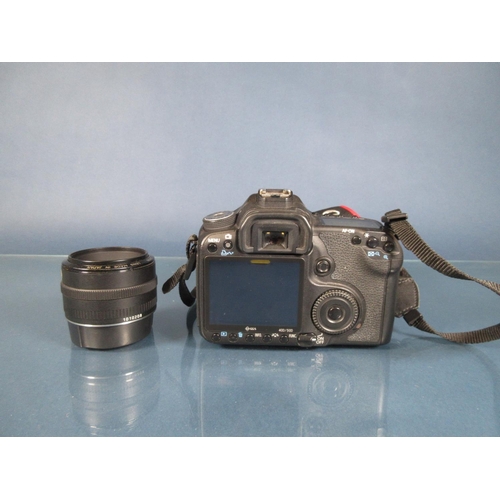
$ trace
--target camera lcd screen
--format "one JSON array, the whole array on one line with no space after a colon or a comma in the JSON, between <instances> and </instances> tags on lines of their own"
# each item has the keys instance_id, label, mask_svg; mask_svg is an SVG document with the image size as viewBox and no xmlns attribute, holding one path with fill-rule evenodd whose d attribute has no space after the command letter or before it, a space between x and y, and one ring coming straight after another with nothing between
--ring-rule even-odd
<instances>
[{"instance_id":1,"label":"camera lcd screen","mask_svg":"<svg viewBox=\"0 0 500 500\"><path fill-rule=\"evenodd\" d=\"M302 276L302 260L298 259L232 258L208 259L208 316L210 325L245 326L244 325L295 328L299 326L300 305L299 300L301 292Z\"/></svg>"}]
</instances>

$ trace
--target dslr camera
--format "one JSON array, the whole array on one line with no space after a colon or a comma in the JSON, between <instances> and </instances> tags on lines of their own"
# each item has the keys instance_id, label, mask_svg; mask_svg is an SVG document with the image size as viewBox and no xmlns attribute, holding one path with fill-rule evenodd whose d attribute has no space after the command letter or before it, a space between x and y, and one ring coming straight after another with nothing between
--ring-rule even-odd
<instances>
[{"instance_id":1,"label":"dslr camera","mask_svg":"<svg viewBox=\"0 0 500 500\"><path fill-rule=\"evenodd\" d=\"M316 212L309 211L298 197L289 190L262 189L252 196L236 211L222 211L206 216L198 236L196 260L197 298L197 313L200 332L205 339L214 343L253 346L288 346L309 347L333 345L351 345L372 346L385 344L390 341L394 319L399 274L404 259L400 244L390 230L377 221L363 218L347 207L334 207Z\"/></svg>"}]
</instances>

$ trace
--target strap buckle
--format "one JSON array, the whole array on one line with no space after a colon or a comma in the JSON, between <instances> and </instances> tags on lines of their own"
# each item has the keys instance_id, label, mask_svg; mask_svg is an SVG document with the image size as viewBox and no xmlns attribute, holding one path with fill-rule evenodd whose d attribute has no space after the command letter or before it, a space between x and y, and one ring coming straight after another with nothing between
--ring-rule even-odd
<instances>
[{"instance_id":1,"label":"strap buckle","mask_svg":"<svg viewBox=\"0 0 500 500\"><path fill-rule=\"evenodd\" d=\"M382 218L381 220L385 223L390 225L391 223L408 219L408 214L404 213L399 209L395 209L386 213Z\"/></svg>"},{"instance_id":2,"label":"strap buckle","mask_svg":"<svg viewBox=\"0 0 500 500\"><path fill-rule=\"evenodd\" d=\"M422 318L423 317L421 313L416 309L412 309L402 316L403 317L409 326L414 326L416 322Z\"/></svg>"}]
</instances>

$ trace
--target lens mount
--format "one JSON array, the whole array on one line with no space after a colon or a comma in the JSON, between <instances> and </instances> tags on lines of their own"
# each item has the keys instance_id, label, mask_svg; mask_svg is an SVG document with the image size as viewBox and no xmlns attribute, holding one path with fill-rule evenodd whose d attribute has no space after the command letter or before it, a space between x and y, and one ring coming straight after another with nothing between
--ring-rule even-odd
<instances>
[{"instance_id":1,"label":"lens mount","mask_svg":"<svg viewBox=\"0 0 500 500\"><path fill-rule=\"evenodd\" d=\"M154 258L141 248L129 247L105 247L82 250L72 253L62 264L62 274L61 289L65 314L68 322L71 339L78 346L96 349L108 349L125 346L140 340L149 334L157 301L156 292L157 282Z\"/></svg>"},{"instance_id":2,"label":"lens mount","mask_svg":"<svg viewBox=\"0 0 500 500\"><path fill-rule=\"evenodd\" d=\"M353 329L358 322L361 316L361 307L360 302L355 293L342 288L337 288L329 290L321 295L314 303L311 314L313 322L319 330L325 333L338 335Z\"/></svg>"}]
</instances>

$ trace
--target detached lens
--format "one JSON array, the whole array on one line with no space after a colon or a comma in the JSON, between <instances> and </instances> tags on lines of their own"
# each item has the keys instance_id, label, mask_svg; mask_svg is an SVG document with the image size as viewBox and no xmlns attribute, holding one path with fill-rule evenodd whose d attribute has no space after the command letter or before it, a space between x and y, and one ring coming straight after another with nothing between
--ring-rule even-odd
<instances>
[{"instance_id":1,"label":"detached lens","mask_svg":"<svg viewBox=\"0 0 500 500\"><path fill-rule=\"evenodd\" d=\"M157 299L156 292L157 282L154 257L149 255L145 250L139 248L119 247L107 247L79 251L71 254L62 264L62 277L61 288L65 314L68 321L71 339L77 346L95 349L110 349L132 344L144 338L150 333Z\"/></svg>"}]
</instances>

